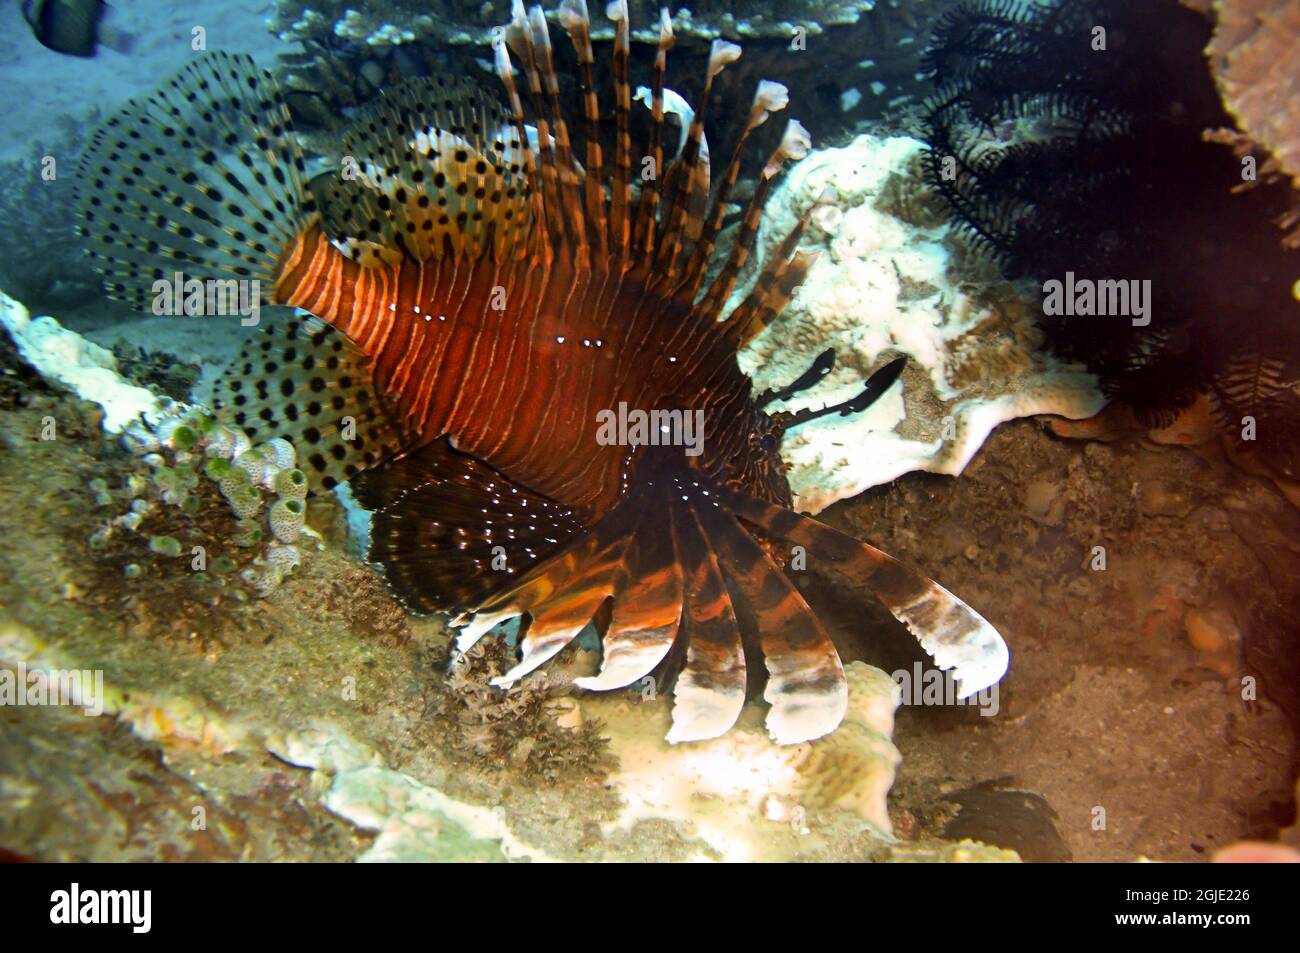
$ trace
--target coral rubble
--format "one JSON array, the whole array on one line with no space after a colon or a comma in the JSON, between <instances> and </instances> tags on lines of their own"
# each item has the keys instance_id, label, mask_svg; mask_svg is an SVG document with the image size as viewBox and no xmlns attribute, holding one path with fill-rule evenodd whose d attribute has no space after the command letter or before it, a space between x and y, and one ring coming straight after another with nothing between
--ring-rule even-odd
<instances>
[{"instance_id":1,"label":"coral rubble","mask_svg":"<svg viewBox=\"0 0 1300 953\"><path fill-rule=\"evenodd\" d=\"M997 423L1035 413L1087 418L1102 407L1092 376L1042 355L1031 302L1023 289L989 275L972 256L962 253L919 169L923 145L914 139L861 136L844 148L820 150L796 165L770 201L759 244L770 254L797 216L812 210L813 225L803 247L821 253L786 311L740 357L758 389L781 387L800 375L827 346L835 350L836 368L818 388L796 396L788 406L829 404L853 396L871 371L901 353L910 359L902 383L866 412L849 417L826 417L788 432L782 447L799 508L815 511L914 469L958 475Z\"/></svg>"}]
</instances>

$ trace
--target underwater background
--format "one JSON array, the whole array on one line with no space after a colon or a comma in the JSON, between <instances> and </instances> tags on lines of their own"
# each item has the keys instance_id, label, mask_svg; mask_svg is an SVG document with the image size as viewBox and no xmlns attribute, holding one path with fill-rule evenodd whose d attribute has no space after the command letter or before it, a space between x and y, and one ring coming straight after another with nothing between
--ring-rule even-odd
<instances>
[{"instance_id":1,"label":"underwater background","mask_svg":"<svg viewBox=\"0 0 1300 953\"><path fill-rule=\"evenodd\" d=\"M703 0L674 7L664 93L649 87L665 34L656 4L628 1L629 238L619 243L618 4L589 9L599 116L585 127L582 53L568 41L586 5L545 4L558 87L530 100L522 50L540 44L537 22L505 0L205 0L193 3L5 3L0 9L4 189L0 201L0 730L0 855L30 860L1197 861L1300 846L1295 814L1300 673L1300 3L1295 0L832 0L792 3ZM572 602L504 598L484 567L433 556L467 499L417 500L419 487L469 476L497 506L494 459L424 458L375 407L417 399L428 350L386 371L374 326L326 314L331 247L374 269L519 245L520 274L602 262L634 244L654 177L642 175L655 95L664 100L662 230L637 294L726 329L725 361L758 414L741 475L711 471L744 532L719 543L731 523L692 522L651 494L626 558L586 606L531 548L525 565ZM447 117L460 87L490 90L504 142L489 171L430 164L450 182L514 184L562 147L556 116L568 115L575 154L486 214L497 227L416 246L416 210L382 215L426 147L477 140ZM597 525L599 486L561 495L571 446L544 414L574 388L559 372L547 390L509 361L535 345L521 336L463 394L526 392L509 424L489 416L486 442L540 431L538 479L517 481L561 534ZM177 268L247 245L258 216L293 240L242 264L273 269L275 300L231 300L227 314L186 314L184 288L151 297L145 257L173 236L205 246ZM181 86L219 114L184 149L160 138L146 175L118 158L138 100L189 67ZM678 586L656 666L607 684L621 604L650 617L663 578ZM701 594L715 578L747 669L698 671L676 631L709 632ZM350 382L374 365L381 376L359 417L365 447L342 448L311 389L359 404ZM795 674L836 672L831 690L781 680L781 638L825 631L821 670L798 654ZM280 91L272 110L248 92L229 116L202 83L226 70ZM501 37L525 96L517 127L499 77ZM546 217L549 238L518 239L505 208ZM627 374L665 375L668 350L633 350ZM709 407L708 445L738 416L727 392ZM331 190L354 157L370 195ZM299 206L260 178L257 170L288 169ZM925 584L951 626L907 608ZM581 333L544 362L589 361ZM309 351L339 340L329 375L314 370ZM673 297L661 288L680 266L697 281ZM559 343L541 291L531 319Z\"/></svg>"}]
</instances>

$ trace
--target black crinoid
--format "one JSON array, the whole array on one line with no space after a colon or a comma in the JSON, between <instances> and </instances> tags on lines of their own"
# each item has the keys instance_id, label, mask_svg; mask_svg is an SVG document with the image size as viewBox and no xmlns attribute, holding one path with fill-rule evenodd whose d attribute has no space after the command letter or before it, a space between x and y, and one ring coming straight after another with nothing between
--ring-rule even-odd
<instances>
[{"instance_id":1,"label":"black crinoid","mask_svg":"<svg viewBox=\"0 0 1300 953\"><path fill-rule=\"evenodd\" d=\"M1012 276L1043 281L1150 281L1147 314L1043 314L1049 344L1063 357L1082 362L1098 374L1108 394L1131 405L1150 423L1164 422L1201 392L1211 394L1227 426L1240 429L1242 417L1254 417L1257 446L1275 466L1292 475L1300 471L1300 403L1291 387L1300 376L1300 309L1291 286L1300 275L1300 254L1283 249L1275 224L1291 199L1285 184L1242 188L1246 163L1228 147L1203 139L1203 131L1231 127L1202 53L1214 24L1174 0L1062 0L1058 3L987 0L963 4L939 22L924 63L938 90L927 106L928 174L957 221Z\"/></svg>"}]
</instances>

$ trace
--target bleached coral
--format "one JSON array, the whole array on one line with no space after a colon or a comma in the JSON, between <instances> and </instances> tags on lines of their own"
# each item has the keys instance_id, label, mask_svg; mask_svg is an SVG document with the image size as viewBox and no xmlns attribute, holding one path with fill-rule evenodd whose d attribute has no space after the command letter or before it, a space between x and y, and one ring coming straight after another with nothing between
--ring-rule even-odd
<instances>
[{"instance_id":1,"label":"bleached coral","mask_svg":"<svg viewBox=\"0 0 1300 953\"><path fill-rule=\"evenodd\" d=\"M820 253L786 311L740 355L742 367L753 376L757 390L782 388L803 373L826 347L836 350L836 368L818 387L768 411L836 403L857 395L869 373L900 352L911 358L902 380L864 414L823 418L788 432L783 447L798 507L813 512L915 469L958 475L997 423L1039 413L1078 418L1094 415L1104 403L1092 376L1041 353L1028 291L999 280L979 260L965 254L925 190L919 162L923 145L914 139L860 136L844 148L819 150L795 166L769 201L760 237L759 263L776 247L801 214L813 211L811 228L801 248Z\"/></svg>"},{"instance_id":2,"label":"bleached coral","mask_svg":"<svg viewBox=\"0 0 1300 953\"><path fill-rule=\"evenodd\" d=\"M648 692L636 703L627 692L609 696L584 696L577 702L584 711L601 719L620 766L609 781L624 802L622 813L607 829L627 830L642 822L665 821L678 823L722 859L739 861L786 860L821 842L825 831L854 832L889 844L891 828L885 802L900 757L891 740L898 689L885 673L857 661L845 667L849 683L849 708L844 725L827 737L798 746L778 746L767 737L759 704L749 703L735 728L719 739L674 746L663 740L672 714L669 699Z\"/></svg>"},{"instance_id":3,"label":"bleached coral","mask_svg":"<svg viewBox=\"0 0 1300 953\"><path fill-rule=\"evenodd\" d=\"M539 862L555 859L515 836L498 811L458 801L408 775L385 767L377 754L332 725L299 732L271 741L269 747L277 756L290 763L313 769L323 786L329 787L323 802L329 810L365 830L376 832L375 843L357 860L364 862L482 862L524 859Z\"/></svg>"},{"instance_id":4,"label":"bleached coral","mask_svg":"<svg viewBox=\"0 0 1300 953\"><path fill-rule=\"evenodd\" d=\"M44 376L67 387L84 399L98 403L104 411L104 428L112 433L120 432L143 415L155 419L166 403L147 389L129 383L118 374L115 359L111 352L62 327L53 317L33 317L22 304L0 291L0 323L8 332L23 359Z\"/></svg>"}]
</instances>

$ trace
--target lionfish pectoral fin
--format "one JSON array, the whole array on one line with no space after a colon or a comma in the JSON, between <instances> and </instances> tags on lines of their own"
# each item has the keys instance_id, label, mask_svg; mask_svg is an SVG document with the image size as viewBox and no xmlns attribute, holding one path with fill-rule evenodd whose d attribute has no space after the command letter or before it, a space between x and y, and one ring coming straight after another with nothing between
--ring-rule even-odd
<instances>
[{"instance_id":1,"label":"lionfish pectoral fin","mask_svg":"<svg viewBox=\"0 0 1300 953\"><path fill-rule=\"evenodd\" d=\"M597 620L623 572L623 562L630 535L626 510L617 508L593 527L573 533L570 541L551 556L536 561L520 578L507 584L490 597L474 604L474 608L452 620L452 626L463 629L456 639L458 649L464 651L502 622L523 618L525 623L520 662L508 672L492 681L497 687L506 688L550 659L576 637L587 624Z\"/></svg>"},{"instance_id":2,"label":"lionfish pectoral fin","mask_svg":"<svg viewBox=\"0 0 1300 953\"><path fill-rule=\"evenodd\" d=\"M527 628L520 643L521 655L519 662L507 672L491 681L499 688L509 688L519 679L530 673L562 650L594 620L611 594L620 571L627 540L617 539L595 553L543 601L529 608Z\"/></svg>"},{"instance_id":3,"label":"lionfish pectoral fin","mask_svg":"<svg viewBox=\"0 0 1300 953\"><path fill-rule=\"evenodd\" d=\"M753 617L768 676L763 698L771 705L766 722L770 735L780 744L796 744L829 734L843 721L848 701L847 683L839 656L825 628L780 567L731 514L722 509L705 512L710 538L716 547L727 583L742 599Z\"/></svg>"},{"instance_id":4,"label":"lionfish pectoral fin","mask_svg":"<svg viewBox=\"0 0 1300 953\"><path fill-rule=\"evenodd\" d=\"M386 407L386 399L373 383L370 359L338 331L317 318L295 314L282 319L244 345L238 357L229 364L213 387L212 406L220 419L243 429L255 442L280 436L293 442L299 451L299 464L313 490L328 489L386 461L409 442Z\"/></svg>"},{"instance_id":5,"label":"lionfish pectoral fin","mask_svg":"<svg viewBox=\"0 0 1300 953\"><path fill-rule=\"evenodd\" d=\"M804 546L810 554L828 561L847 577L864 583L893 615L906 625L940 669L952 671L957 683L959 697L966 698L999 682L1009 665L1009 651L1000 634L979 614L938 584L877 549L808 517L740 493L722 490L722 496L735 514L773 537Z\"/></svg>"},{"instance_id":6,"label":"lionfish pectoral fin","mask_svg":"<svg viewBox=\"0 0 1300 953\"><path fill-rule=\"evenodd\" d=\"M474 606L524 577L535 563L562 549L584 527L572 510L522 486L472 456L456 451L445 438L358 475L351 485L356 502L373 513L368 558L382 567L387 582L408 609L423 614ZM468 632L479 634L488 617L483 615Z\"/></svg>"},{"instance_id":7,"label":"lionfish pectoral fin","mask_svg":"<svg viewBox=\"0 0 1300 953\"><path fill-rule=\"evenodd\" d=\"M604 691L626 687L646 677L662 663L677 638L683 610L683 589L682 572L673 543L673 533L642 533L629 540L622 573L614 588L610 619L603 636L603 658L598 675L576 679L577 687L595 691Z\"/></svg>"},{"instance_id":8,"label":"lionfish pectoral fin","mask_svg":"<svg viewBox=\"0 0 1300 953\"><path fill-rule=\"evenodd\" d=\"M720 736L734 725L746 701L746 661L736 615L715 554L692 509L674 505L671 516L672 533L686 574L684 626L687 642L683 665L675 683L672 727L666 739L671 743L705 740Z\"/></svg>"},{"instance_id":9,"label":"lionfish pectoral fin","mask_svg":"<svg viewBox=\"0 0 1300 953\"><path fill-rule=\"evenodd\" d=\"M256 67L249 56L212 51L199 56L157 90L128 102L94 131L78 168L78 227L109 296L156 315L169 301L159 297L157 281L185 283L187 299L191 281L203 282L214 299L218 290L227 309L232 290L240 304L278 304L275 288L282 256L316 215L315 201L307 187L301 148L295 136L287 104L272 75ZM185 314L195 313L187 301Z\"/></svg>"}]
</instances>

